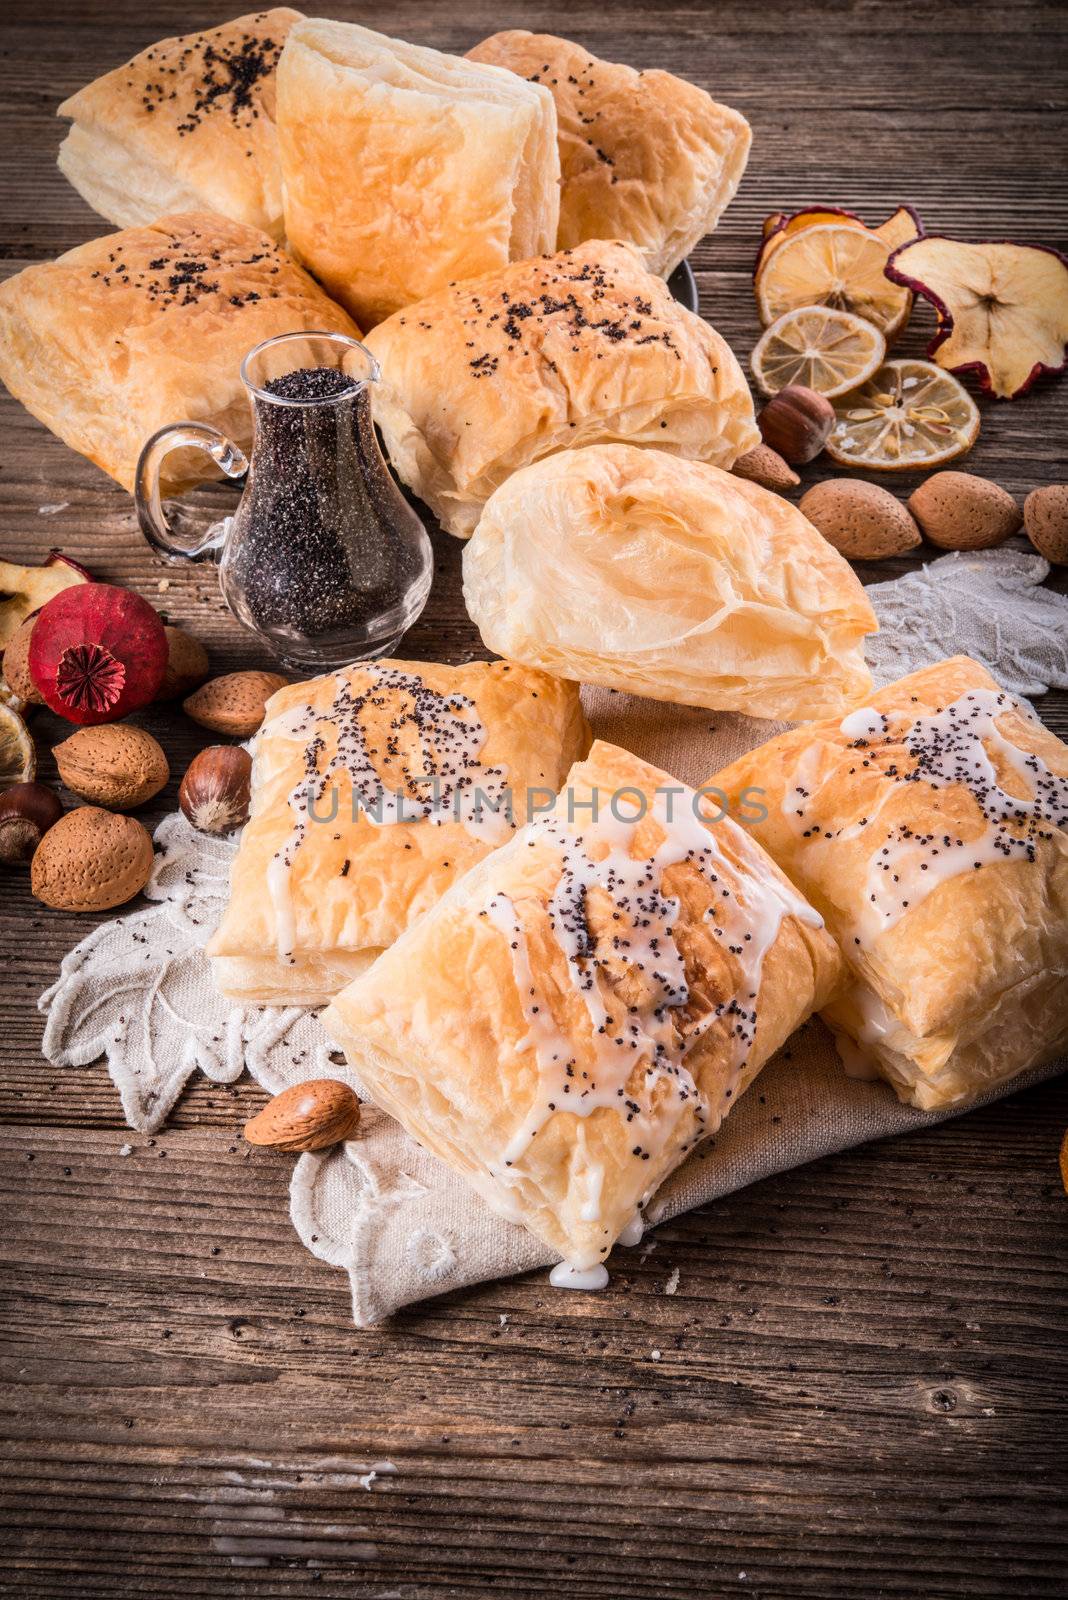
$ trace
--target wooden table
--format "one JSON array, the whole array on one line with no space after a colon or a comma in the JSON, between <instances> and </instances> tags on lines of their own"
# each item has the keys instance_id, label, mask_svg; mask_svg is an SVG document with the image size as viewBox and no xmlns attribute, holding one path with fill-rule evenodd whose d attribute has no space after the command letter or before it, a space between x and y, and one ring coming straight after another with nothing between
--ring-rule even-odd
<instances>
[{"instance_id":1,"label":"wooden table","mask_svg":"<svg viewBox=\"0 0 1068 1600\"><path fill-rule=\"evenodd\" d=\"M0 1019L4 1228L3 1592L14 1595L286 1596L303 1592L362 1597L630 1600L729 1596L1055 1596L1068 1592L1064 1490L1066 1206L1055 1159L1068 1108L1064 1080L930 1131L795 1170L658 1230L651 1253L630 1253L601 1297L555 1295L541 1274L431 1301L368 1333L352 1329L344 1278L305 1253L286 1220L289 1159L235 1145L234 1132L263 1097L253 1086L192 1085L158 1139L128 1135L104 1067L57 1071L41 1059L37 998L88 921L44 912L15 872L3 879L4 961ZM704 310L744 358L758 334L748 276L764 213L816 200L854 207L875 221L906 200L938 231L1066 245L1064 10L1037 0L887 4L611 3L499 6L402 0L388 8L333 2L324 9L455 51L502 25L569 32L603 55L682 71L748 114L756 133L749 173L719 232L696 253ZM82 83L158 37L225 18L224 4L9 0L0 51L1 238L8 272L106 231L55 170L56 104ZM5 398L0 466L0 552L34 560L59 543L102 577L131 584L208 643L216 670L267 663L224 610L211 569L166 570L140 541L125 494ZM1068 384L1045 383L1016 405L989 405L970 465L1018 493L1063 476ZM481 652L460 600L457 544L438 535L435 591L405 650L421 658L466 659ZM175 779L145 820L174 807L177 776L204 737L173 710L144 718L171 752ZM1039 706L1053 726L1068 732L1068 696ZM358 1481L377 1460L396 1466L365 1490ZM45 748L62 730L43 714L35 726Z\"/></svg>"}]
</instances>

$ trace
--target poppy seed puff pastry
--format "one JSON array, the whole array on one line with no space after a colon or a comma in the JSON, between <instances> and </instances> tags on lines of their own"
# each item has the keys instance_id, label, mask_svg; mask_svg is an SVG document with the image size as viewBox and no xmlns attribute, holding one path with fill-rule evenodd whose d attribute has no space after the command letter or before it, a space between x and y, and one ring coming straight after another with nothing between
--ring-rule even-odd
<instances>
[{"instance_id":1,"label":"poppy seed puff pastry","mask_svg":"<svg viewBox=\"0 0 1068 1600\"><path fill-rule=\"evenodd\" d=\"M378 325L365 341L383 368L373 405L393 466L407 485L429 505L445 530L464 538L472 534L485 501L513 472L555 451L605 440L623 440L728 467L760 442L747 382L730 348L702 319L678 305L661 279L647 271L636 246L595 241L450 287Z\"/></svg>"},{"instance_id":2,"label":"poppy seed puff pastry","mask_svg":"<svg viewBox=\"0 0 1068 1600\"><path fill-rule=\"evenodd\" d=\"M639 246L651 271L667 277L716 224L738 188L748 157L752 134L746 119L693 84L661 70L636 71L629 66L600 60L578 44L552 35L512 29L492 35L468 52L469 59L497 64L550 89L556 106L562 182L557 247L568 248L591 238L628 240Z\"/></svg>"},{"instance_id":3,"label":"poppy seed puff pastry","mask_svg":"<svg viewBox=\"0 0 1068 1600\"><path fill-rule=\"evenodd\" d=\"M575 686L502 661L461 666L381 660L288 686L271 697L254 747L251 810L232 869L228 908L207 949L220 991L245 1003L322 1004L387 946L468 868L525 823L529 807L549 804L570 765L590 742Z\"/></svg>"},{"instance_id":4,"label":"poppy seed puff pastry","mask_svg":"<svg viewBox=\"0 0 1068 1600\"><path fill-rule=\"evenodd\" d=\"M841 959L821 920L750 837L732 821L706 822L696 793L621 748L597 741L586 761L573 768L555 806L471 870L328 1008L322 1019L381 1108L470 1182L496 1211L527 1227L579 1272L598 1267L639 1208L693 1147L712 1133L768 1059L834 988Z\"/></svg>"},{"instance_id":5,"label":"poppy seed puff pastry","mask_svg":"<svg viewBox=\"0 0 1068 1600\"><path fill-rule=\"evenodd\" d=\"M455 280L554 248L559 210L559 164L554 103L549 92L506 71L393 39L354 24L307 18L291 30L278 68L277 109L288 244L329 292L366 327Z\"/></svg>"},{"instance_id":6,"label":"poppy seed puff pastry","mask_svg":"<svg viewBox=\"0 0 1068 1600\"><path fill-rule=\"evenodd\" d=\"M281 175L275 126L275 70L287 33L301 14L285 6L241 17L204 32L166 39L144 50L126 64L98 78L64 102L57 114L74 122L58 153L59 168L92 208L114 224L125 227L151 223L171 211L210 210L282 238Z\"/></svg>"},{"instance_id":7,"label":"poppy seed puff pastry","mask_svg":"<svg viewBox=\"0 0 1068 1600\"><path fill-rule=\"evenodd\" d=\"M734 798L750 785L762 789L768 818L753 825L757 838L824 916L846 959L849 981L824 1015L843 1042L846 1063L872 1063L908 1103L930 1110L967 1099L1068 1048L1068 748L973 660L959 656L915 673L877 692L849 717L790 731L742 757L710 781Z\"/></svg>"},{"instance_id":8,"label":"poppy seed puff pastry","mask_svg":"<svg viewBox=\"0 0 1068 1600\"><path fill-rule=\"evenodd\" d=\"M157 429L181 419L212 424L247 451L251 447L252 415L240 374L241 361L253 346L280 333L334 330L358 337L354 324L282 250L260 231L211 213L187 213L94 239L51 262L32 265L0 285L0 377L17 400L62 439L131 491L141 447ZM201 450L175 450L166 459L162 485L172 493L212 476L211 459Z\"/></svg>"},{"instance_id":9,"label":"poppy seed puff pastry","mask_svg":"<svg viewBox=\"0 0 1068 1600\"><path fill-rule=\"evenodd\" d=\"M557 453L513 475L490 499L463 556L464 598L487 648L547 671L665 701L745 712L752 716L795 721L847 709L871 688L862 642L878 625L858 578L844 559L785 498L709 465L623 444L608 444Z\"/></svg>"}]
</instances>

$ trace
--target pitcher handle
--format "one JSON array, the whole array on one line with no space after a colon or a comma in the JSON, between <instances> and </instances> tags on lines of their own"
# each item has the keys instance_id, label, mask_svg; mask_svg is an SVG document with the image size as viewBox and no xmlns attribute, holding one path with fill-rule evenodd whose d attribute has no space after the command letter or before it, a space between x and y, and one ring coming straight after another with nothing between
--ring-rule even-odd
<instances>
[{"instance_id":1,"label":"pitcher handle","mask_svg":"<svg viewBox=\"0 0 1068 1600\"><path fill-rule=\"evenodd\" d=\"M194 447L205 451L229 478L240 478L248 469L249 464L243 452L216 428L206 424L185 421L165 426L148 439L141 452L135 474L134 500L140 528L149 544L168 556L176 556L195 561L213 556L225 539L226 521L212 526L203 534L184 538L171 528L164 513L160 493L160 476L165 458L175 448Z\"/></svg>"}]
</instances>

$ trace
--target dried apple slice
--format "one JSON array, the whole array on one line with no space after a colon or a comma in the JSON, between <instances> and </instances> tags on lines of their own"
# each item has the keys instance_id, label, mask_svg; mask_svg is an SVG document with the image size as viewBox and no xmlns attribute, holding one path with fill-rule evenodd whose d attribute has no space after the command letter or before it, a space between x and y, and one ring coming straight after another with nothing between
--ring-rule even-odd
<instances>
[{"instance_id":1,"label":"dried apple slice","mask_svg":"<svg viewBox=\"0 0 1068 1600\"><path fill-rule=\"evenodd\" d=\"M43 565L23 566L0 560L0 651L5 646L27 616L41 607L57 594L74 585L91 582L91 574L57 550L53 550Z\"/></svg>"},{"instance_id":2,"label":"dried apple slice","mask_svg":"<svg viewBox=\"0 0 1068 1600\"><path fill-rule=\"evenodd\" d=\"M863 227L841 222L807 227L788 236L766 256L759 269L754 287L760 316L766 327L786 312L814 304L828 305L863 317L876 325L888 340L906 323L913 302L910 293L887 279L886 267L890 252L885 242Z\"/></svg>"},{"instance_id":3,"label":"dried apple slice","mask_svg":"<svg viewBox=\"0 0 1068 1600\"><path fill-rule=\"evenodd\" d=\"M849 392L875 373L886 357L886 342L879 330L869 320L819 304L787 312L768 327L751 354L751 370L764 394L773 395L789 385L801 385L832 399Z\"/></svg>"},{"instance_id":4,"label":"dried apple slice","mask_svg":"<svg viewBox=\"0 0 1068 1600\"><path fill-rule=\"evenodd\" d=\"M957 379L928 361L898 360L885 363L863 386L833 403L837 419L825 447L827 455L842 465L875 470L916 470L940 465L968 451L979 432L979 408Z\"/></svg>"},{"instance_id":5,"label":"dried apple slice","mask_svg":"<svg viewBox=\"0 0 1068 1600\"><path fill-rule=\"evenodd\" d=\"M893 251L905 243L923 235L923 225L916 211L910 206L900 206L885 222L872 229Z\"/></svg>"},{"instance_id":6,"label":"dried apple slice","mask_svg":"<svg viewBox=\"0 0 1068 1600\"><path fill-rule=\"evenodd\" d=\"M1043 372L1063 372L1068 356L1068 259L1052 248L1001 242L968 243L933 234L896 248L886 268L888 279L930 300L938 317L938 330L926 352L948 371L974 373L985 391L1008 399L1023 395Z\"/></svg>"}]
</instances>

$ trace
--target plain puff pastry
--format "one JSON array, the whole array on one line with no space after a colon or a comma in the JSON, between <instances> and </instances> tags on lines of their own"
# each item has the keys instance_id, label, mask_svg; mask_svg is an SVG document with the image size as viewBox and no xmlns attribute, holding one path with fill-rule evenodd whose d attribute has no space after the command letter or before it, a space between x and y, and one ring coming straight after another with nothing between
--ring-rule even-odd
<instances>
[{"instance_id":1,"label":"plain puff pastry","mask_svg":"<svg viewBox=\"0 0 1068 1600\"><path fill-rule=\"evenodd\" d=\"M824 915L847 959L849 985L824 1015L846 1043L847 1064L861 1052L911 1104L930 1110L973 1096L1068 1047L1068 748L970 658L957 657L913 674L880 691L851 716L786 733L746 755L711 780L734 798L749 785L763 789L768 816L755 826L756 836Z\"/></svg>"},{"instance_id":2,"label":"plain puff pastry","mask_svg":"<svg viewBox=\"0 0 1068 1600\"><path fill-rule=\"evenodd\" d=\"M621 238L639 245L651 270L666 277L716 225L735 193L745 169L751 142L750 126L739 113L719 103L695 85L661 70L642 71L598 59L579 45L548 34L511 30L492 35L467 53L471 59L503 66L532 82L548 85L556 105L562 180L558 248L569 247L591 238Z\"/></svg>"},{"instance_id":3,"label":"plain puff pastry","mask_svg":"<svg viewBox=\"0 0 1068 1600\"><path fill-rule=\"evenodd\" d=\"M467 538L492 492L519 468L565 447L620 438L728 467L760 442L748 386L732 351L711 327L675 302L662 280L647 271L635 246L593 241L547 258L519 263L474 281L454 286L381 324L365 341L384 370L373 401L394 468L451 533Z\"/></svg>"},{"instance_id":4,"label":"plain puff pastry","mask_svg":"<svg viewBox=\"0 0 1068 1600\"><path fill-rule=\"evenodd\" d=\"M575 685L502 662L455 666L382 660L290 686L271 697L255 746L251 813L232 869L229 905L207 949L221 991L246 1003L319 1004L328 999L430 906L462 873L525 822L529 806L550 802L570 764L587 749L589 737Z\"/></svg>"},{"instance_id":5,"label":"plain puff pastry","mask_svg":"<svg viewBox=\"0 0 1068 1600\"><path fill-rule=\"evenodd\" d=\"M491 498L463 558L464 598L488 648L551 672L657 699L797 721L846 709L871 687L862 640L878 626L862 587L848 564L786 499L714 467L614 443L561 452L514 475Z\"/></svg>"},{"instance_id":6,"label":"plain puff pastry","mask_svg":"<svg viewBox=\"0 0 1068 1600\"><path fill-rule=\"evenodd\" d=\"M552 95L506 71L391 39L352 24L307 19L292 29L278 68L278 124L285 195L285 223L290 247L366 328L450 282L554 248L559 210L559 169Z\"/></svg>"},{"instance_id":7,"label":"plain puff pastry","mask_svg":"<svg viewBox=\"0 0 1068 1600\"><path fill-rule=\"evenodd\" d=\"M281 7L239 18L204 32L163 40L83 88L60 106L58 114L74 121L57 155L60 169L93 209L120 227L149 223L168 212L209 209L280 238L282 234L281 177L275 123L275 69L288 31L301 13Z\"/></svg>"},{"instance_id":8,"label":"plain puff pastry","mask_svg":"<svg viewBox=\"0 0 1068 1600\"><path fill-rule=\"evenodd\" d=\"M127 229L89 242L51 262L31 266L0 285L0 377L14 396L63 440L131 490L141 446L162 425L183 419L213 424L244 449L251 447L252 416L239 371L242 359L255 344L281 333L330 329L359 337L354 324L265 234L209 212L162 217L151 226ZM173 451L167 458L163 481L166 490L174 493L211 475L211 461L203 451Z\"/></svg>"},{"instance_id":9,"label":"plain puff pastry","mask_svg":"<svg viewBox=\"0 0 1068 1600\"><path fill-rule=\"evenodd\" d=\"M729 820L705 822L694 792L620 748L597 742L587 761L573 769L554 808L473 869L330 1007L322 1018L379 1105L471 1182L494 1208L530 1229L578 1270L598 1265L640 1207L693 1147L712 1133L767 1060L831 991L840 970L840 956L817 916L746 833Z\"/></svg>"}]
</instances>

